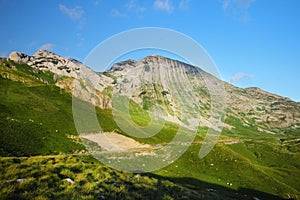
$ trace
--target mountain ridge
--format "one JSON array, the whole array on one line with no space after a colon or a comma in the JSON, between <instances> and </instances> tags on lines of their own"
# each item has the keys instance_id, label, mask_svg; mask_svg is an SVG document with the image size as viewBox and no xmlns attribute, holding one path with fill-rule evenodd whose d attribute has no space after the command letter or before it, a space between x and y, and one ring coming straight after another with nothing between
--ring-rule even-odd
<instances>
[{"instance_id":1,"label":"mountain ridge","mask_svg":"<svg viewBox=\"0 0 300 200\"><path fill-rule=\"evenodd\" d=\"M300 127L300 103L279 95L270 93L259 88L254 87L246 88L239 88L228 83L218 79L199 68L185 63L158 55L150 55L137 61L131 59L116 63L112 67L106 71L101 73L96 73L79 61L59 56L54 53L43 50L39 50L33 56L29 56L23 53L12 52L8 58L17 62L25 63L34 68L42 70L50 71L59 76L56 81L56 85L71 92L75 88L80 88L72 94L101 108L111 108L111 100L107 95L107 91L127 96L146 109L148 109L153 105L158 103L163 106L166 111L166 115L172 115L180 119L180 114L179 110L188 105L192 105L196 106L201 114L199 119L204 126L211 126L208 120L211 115L209 103L211 96L206 84L207 80L211 80L216 84L224 86L226 92L227 118L238 118L244 126L256 126L259 132L272 133L281 133L281 128L288 128L296 130ZM190 101L183 97L192 93L194 95ZM86 90L81 89L79 80L84 83ZM225 121L225 127L230 129L231 125ZM173 87L173 82L181 83L177 86ZM180 106L177 98L183 98ZM186 112L192 112L193 108L191 106Z\"/></svg>"},{"instance_id":2,"label":"mountain ridge","mask_svg":"<svg viewBox=\"0 0 300 200\"><path fill-rule=\"evenodd\" d=\"M80 61L71 57L70 58L66 58L55 53L51 51L43 49L40 49L31 56L25 53L14 51L11 52L8 57L9 59L14 61L28 64L29 60L37 55L43 55L47 54L66 59L72 62L79 63L77 64L82 65L92 70L91 68L85 65ZM156 54L151 54L147 56L138 60L130 59L129 59L115 63L109 68L106 72L114 71L116 67L114 67L115 65L119 66L123 66L127 64L131 65L131 67L133 63L135 63L147 60L153 60L150 58L154 58L158 59L158 58L167 60L171 61L172 60L197 69L203 70L190 64L188 64L182 61L173 59ZM258 87L254 86L244 87L246 88L234 86L240 89L258 90L262 92L266 92L266 93L287 99L297 103L300 103L288 97L282 96L279 94L273 93L262 89ZM36 67L33 63L29 63L30 66ZM229 82L223 81L223 82L231 85ZM102 74L103 74L103 72L97 72L95 73Z\"/></svg>"}]
</instances>

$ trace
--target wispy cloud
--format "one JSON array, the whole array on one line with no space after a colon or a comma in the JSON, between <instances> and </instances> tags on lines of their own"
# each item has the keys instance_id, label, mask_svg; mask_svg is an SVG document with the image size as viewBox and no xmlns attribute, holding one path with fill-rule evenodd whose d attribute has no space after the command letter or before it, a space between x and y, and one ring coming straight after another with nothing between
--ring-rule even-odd
<instances>
[{"instance_id":1,"label":"wispy cloud","mask_svg":"<svg viewBox=\"0 0 300 200\"><path fill-rule=\"evenodd\" d=\"M167 0L155 0L153 6L155 9L167 12L168 13L172 13L174 9L174 8L171 1Z\"/></svg>"},{"instance_id":2,"label":"wispy cloud","mask_svg":"<svg viewBox=\"0 0 300 200\"><path fill-rule=\"evenodd\" d=\"M242 79L253 79L254 77L254 76L249 74L238 72L240 73L237 73L233 76L231 77L230 82L232 83L236 83L238 81Z\"/></svg>"},{"instance_id":3,"label":"wispy cloud","mask_svg":"<svg viewBox=\"0 0 300 200\"><path fill-rule=\"evenodd\" d=\"M79 26L76 28L82 29L85 24L84 11L80 6L76 6L72 8L70 8L62 4L61 4L58 6L60 11L77 24Z\"/></svg>"},{"instance_id":4,"label":"wispy cloud","mask_svg":"<svg viewBox=\"0 0 300 200\"><path fill-rule=\"evenodd\" d=\"M255 1L256 0L222 0L222 6L225 12L228 13L232 15L236 18L241 21L249 21L250 19L248 12L248 10Z\"/></svg>"},{"instance_id":5,"label":"wispy cloud","mask_svg":"<svg viewBox=\"0 0 300 200\"><path fill-rule=\"evenodd\" d=\"M59 5L59 10L63 13L67 15L70 19L77 21L77 20L81 20L83 16L84 12L84 11L81 7L77 6L73 8L69 8L66 6L62 4Z\"/></svg>"},{"instance_id":6,"label":"wispy cloud","mask_svg":"<svg viewBox=\"0 0 300 200\"><path fill-rule=\"evenodd\" d=\"M222 6L225 11L228 7L230 3L230 0L223 0L222 2Z\"/></svg>"},{"instance_id":7,"label":"wispy cloud","mask_svg":"<svg viewBox=\"0 0 300 200\"><path fill-rule=\"evenodd\" d=\"M94 3L95 6L99 5L101 1L102 0L95 0Z\"/></svg>"},{"instance_id":8,"label":"wispy cloud","mask_svg":"<svg viewBox=\"0 0 300 200\"><path fill-rule=\"evenodd\" d=\"M125 6L127 10L135 13L139 15L143 13L146 9L145 7L138 4L136 0L129 0L127 4Z\"/></svg>"},{"instance_id":9,"label":"wispy cloud","mask_svg":"<svg viewBox=\"0 0 300 200\"><path fill-rule=\"evenodd\" d=\"M255 0L223 0L222 2L223 6L223 10L224 8L225 10L229 8L231 6L236 6L241 9L248 9Z\"/></svg>"},{"instance_id":10,"label":"wispy cloud","mask_svg":"<svg viewBox=\"0 0 300 200\"><path fill-rule=\"evenodd\" d=\"M45 43L47 44L44 44L38 48L41 49L51 51L53 51L53 49L55 45L50 43Z\"/></svg>"},{"instance_id":11,"label":"wispy cloud","mask_svg":"<svg viewBox=\"0 0 300 200\"><path fill-rule=\"evenodd\" d=\"M112 9L110 15L115 18L120 18L128 16L124 13L122 12L121 12L117 9Z\"/></svg>"},{"instance_id":12,"label":"wispy cloud","mask_svg":"<svg viewBox=\"0 0 300 200\"><path fill-rule=\"evenodd\" d=\"M188 10L190 4L190 0L180 0L179 5L180 6L178 6L180 10Z\"/></svg>"},{"instance_id":13,"label":"wispy cloud","mask_svg":"<svg viewBox=\"0 0 300 200\"><path fill-rule=\"evenodd\" d=\"M7 52L0 52L0 57L7 57Z\"/></svg>"},{"instance_id":14,"label":"wispy cloud","mask_svg":"<svg viewBox=\"0 0 300 200\"><path fill-rule=\"evenodd\" d=\"M85 39L81 33L77 33L76 35L78 42L77 43L77 47L82 48L84 47Z\"/></svg>"}]
</instances>

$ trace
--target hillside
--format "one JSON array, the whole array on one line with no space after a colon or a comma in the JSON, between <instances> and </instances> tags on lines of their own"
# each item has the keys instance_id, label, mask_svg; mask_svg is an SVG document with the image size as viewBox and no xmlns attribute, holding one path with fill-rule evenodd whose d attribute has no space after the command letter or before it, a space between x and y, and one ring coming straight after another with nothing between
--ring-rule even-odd
<instances>
[{"instance_id":1,"label":"hillside","mask_svg":"<svg viewBox=\"0 0 300 200\"><path fill-rule=\"evenodd\" d=\"M45 198L53 198L65 194L78 191L74 194L87 198L100 198L102 192L105 197L136 199L141 198L133 191L136 187L142 190L149 187L149 195L155 199L159 198L190 199L249 199L292 198L299 199L300 156L299 149L300 104L289 99L254 88L241 89L220 81L198 68L160 56L149 56L139 61L130 60L115 64L110 70L97 74L80 62L62 57L46 51L39 51L33 56L17 53L11 54L9 60L1 58L0 69L1 144L2 170L7 172L1 178L4 191L0 193L3 199L14 196L26 198L25 191L31 191L31 195L39 195ZM193 124L185 118L192 116L199 119L201 123L197 129L195 138L182 156L167 167L142 176L142 183L138 186L134 174L120 172L103 166L96 160L89 158L89 147L100 149L94 142L89 146L78 134L74 123L72 111L72 93L85 108L92 108L91 103L96 106L96 115L103 131L116 133L129 136L139 142L153 146L166 146L174 137L180 125L191 129ZM226 93L226 109L225 124L218 142L212 151L203 159L199 159L198 154L207 130L211 126L210 95L203 81L203 76L224 86ZM117 126L112 108L112 95L120 95L126 102L130 96L130 115L133 121L141 125L148 125L152 113L157 114L158 110L152 110L153 105L161 105L161 117L167 121L157 135L147 138L133 137ZM45 195L44 191L37 191L30 186L52 178L56 180L57 184L43 186L52 189L52 195ZM189 98L177 100L188 91L178 92L180 88L188 84L198 87L192 88L194 99ZM114 175L104 176L105 181L121 182L116 189L108 183L94 184L102 180L94 177L104 173L103 169ZM174 76L163 82L160 76L170 74L182 74L179 85L172 88L169 83L175 82ZM32 156L62 154L57 157L44 157L20 158L18 162L13 158L3 158L9 156ZM81 180L80 177L88 171L93 171L101 165L99 173L91 174L94 178ZM69 177L75 180L75 185L67 185L64 179ZM45 174L34 174L34 170L42 168L46 170ZM25 171L19 166L32 165L36 166ZM27 178L22 184L17 181L5 182L9 180L16 180L22 178ZM65 170L54 168L66 164ZM121 118L126 118L126 114L119 112ZM50 159L54 166L47 164ZM76 166L83 170L75 171ZM89 131L98 131L95 127ZM83 132L89 130L84 127ZM65 171L71 171L64 175Z\"/></svg>"},{"instance_id":2,"label":"hillside","mask_svg":"<svg viewBox=\"0 0 300 200\"><path fill-rule=\"evenodd\" d=\"M219 80L198 68L181 62L156 55L151 55L139 61L130 60L115 64L111 69L103 74L115 77L115 86L119 93L123 95L133 94L131 98L137 102L142 102L143 107L147 107L146 103L152 103L148 101L167 101L169 114L176 115L183 106L178 105L178 99L182 98L180 95L184 96L184 104L192 105L196 103L197 108L193 107L193 110L198 109L202 116L206 119L210 116L211 96L214 95L209 89L209 84L224 85L226 93L223 98L226 104L226 112L227 118L235 118L240 120L244 126L251 126L256 127L258 132L276 134L285 134L285 129L289 130L286 134L299 130L300 122L300 103L274 94L269 93L258 88L245 88L247 89L238 88L228 83ZM176 91L181 91L186 93L176 96ZM175 81L178 85L171 87ZM208 125L204 120L202 126ZM227 128L232 126L229 122Z\"/></svg>"}]
</instances>

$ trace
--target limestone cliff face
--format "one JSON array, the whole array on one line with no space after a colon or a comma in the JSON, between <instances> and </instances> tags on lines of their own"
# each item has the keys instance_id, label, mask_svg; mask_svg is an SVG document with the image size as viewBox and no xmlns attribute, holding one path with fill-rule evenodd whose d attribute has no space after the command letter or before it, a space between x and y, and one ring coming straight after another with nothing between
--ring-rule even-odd
<instances>
[{"instance_id":1,"label":"limestone cliff face","mask_svg":"<svg viewBox=\"0 0 300 200\"><path fill-rule=\"evenodd\" d=\"M80 62L74 59L69 58L65 58L48 51L44 50L38 50L33 56L29 56L23 53L17 52L13 52L9 55L9 59L19 63L24 63L30 66L39 70L50 71L55 74L56 85L61 88L62 88L71 93L75 96L85 101L88 101L101 108L110 108L111 106L109 97L101 93L113 80L111 78L101 75L96 74L95 72ZM94 90L93 94L90 93Z\"/></svg>"},{"instance_id":2,"label":"limestone cliff face","mask_svg":"<svg viewBox=\"0 0 300 200\"><path fill-rule=\"evenodd\" d=\"M105 77L101 77L101 75L97 75L94 71L80 62L74 59L70 58L65 58L61 56L55 54L46 50L38 50L33 56L29 56L23 53L17 52L13 52L9 55L9 59L13 60L13 61L21 63L25 63L32 67L42 70L47 70L52 72L62 77L71 77L77 79L85 79L92 83L96 88L100 90L105 89L101 85L102 81L104 84L109 78Z\"/></svg>"},{"instance_id":3,"label":"limestone cliff face","mask_svg":"<svg viewBox=\"0 0 300 200\"><path fill-rule=\"evenodd\" d=\"M155 55L151 55L139 61L130 60L121 62L114 65L107 73L117 78L114 85L116 93L126 96L130 96L134 101L140 103L143 107L153 104L164 102L164 107L168 110L168 114L180 117L180 113L185 106L184 112L189 112L196 109L199 110L202 125L210 126L208 119L211 114L211 96L213 95L208 88L208 84L215 85L223 85L226 93L226 98L222 99L226 102L226 117L233 117L239 119L244 126L255 126L258 131L270 133L282 133L281 128L288 128L292 130L300 128L300 103L262 90L258 88L239 88L220 80L198 68L178 61ZM230 125L224 125L230 129Z\"/></svg>"}]
</instances>

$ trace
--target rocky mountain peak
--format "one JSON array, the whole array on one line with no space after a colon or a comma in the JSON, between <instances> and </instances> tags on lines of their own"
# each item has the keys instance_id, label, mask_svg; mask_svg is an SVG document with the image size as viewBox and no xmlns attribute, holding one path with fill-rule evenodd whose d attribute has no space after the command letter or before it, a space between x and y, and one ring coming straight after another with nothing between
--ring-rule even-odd
<instances>
[{"instance_id":1,"label":"rocky mountain peak","mask_svg":"<svg viewBox=\"0 0 300 200\"><path fill-rule=\"evenodd\" d=\"M37 56L42 57L57 56L56 54L47 50L41 49L39 50L36 52L35 52L33 56L35 57L39 57Z\"/></svg>"},{"instance_id":2,"label":"rocky mountain peak","mask_svg":"<svg viewBox=\"0 0 300 200\"><path fill-rule=\"evenodd\" d=\"M136 66L137 61L132 59L128 59L130 60L127 60L120 62L114 64L109 70L110 72L115 71L121 71L127 68L137 67Z\"/></svg>"},{"instance_id":3,"label":"rocky mountain peak","mask_svg":"<svg viewBox=\"0 0 300 200\"><path fill-rule=\"evenodd\" d=\"M98 84L100 82L110 81L105 77L100 79L99 75L98 75L91 69L75 59L71 58L66 58L58 55L52 52L45 50L39 50L32 55L34 56L30 56L24 53L18 52L13 52L9 55L9 59L16 62L20 63L24 63L34 68L45 71L50 71L54 73L56 77L69 77L77 79L83 79L88 80L89 83L98 89L103 89L101 85L105 85L104 83Z\"/></svg>"},{"instance_id":4,"label":"rocky mountain peak","mask_svg":"<svg viewBox=\"0 0 300 200\"><path fill-rule=\"evenodd\" d=\"M134 68L138 69L142 68L145 72L150 72L151 70L152 69L161 68L161 70L166 70L170 67L170 70L177 68L184 68L188 74L195 74L203 71L197 67L184 63L180 61L171 59L160 55L155 54L151 54L137 61L131 59L124 61L116 63L107 71L111 72L115 72L120 73L127 72Z\"/></svg>"},{"instance_id":5,"label":"rocky mountain peak","mask_svg":"<svg viewBox=\"0 0 300 200\"><path fill-rule=\"evenodd\" d=\"M46 50L37 50L39 51L35 52L33 56L30 56L24 53L18 52L13 52L9 55L9 59L19 63L24 63L34 68L37 68L41 70L47 70L52 72L61 76L65 76L70 77L79 78L79 73L80 75L81 68L85 67L83 64L78 61L74 59L68 59Z\"/></svg>"},{"instance_id":6,"label":"rocky mountain peak","mask_svg":"<svg viewBox=\"0 0 300 200\"><path fill-rule=\"evenodd\" d=\"M168 61L170 61L172 60L168 58L160 55L154 54L150 54L152 55L149 55L140 60L142 62L147 62L158 63L156 62L164 63Z\"/></svg>"},{"instance_id":7,"label":"rocky mountain peak","mask_svg":"<svg viewBox=\"0 0 300 200\"><path fill-rule=\"evenodd\" d=\"M105 108L110 106L110 102L108 97L103 96L100 92L106 87L110 85L113 80L110 78L100 74L100 75L97 74L91 69L75 59L62 57L52 52L45 50L38 50L32 57L24 53L18 52L13 52L9 55L9 59L15 62L22 63L26 64L35 69L45 71L49 71L53 73L53 78L55 81L55 85L68 91L73 91L73 95L85 101L90 102L99 107ZM96 90L99 92L93 95L89 94ZM76 90L72 89L76 88Z\"/></svg>"},{"instance_id":8,"label":"rocky mountain peak","mask_svg":"<svg viewBox=\"0 0 300 200\"><path fill-rule=\"evenodd\" d=\"M170 64L172 60L168 58L156 54L152 54L145 57L138 61L136 60L130 59L116 63L107 71L113 72L120 71L127 71L131 69L131 68L142 67L146 65L152 66L165 65L169 63Z\"/></svg>"}]
</instances>

